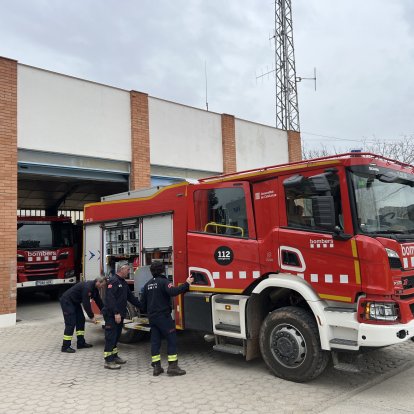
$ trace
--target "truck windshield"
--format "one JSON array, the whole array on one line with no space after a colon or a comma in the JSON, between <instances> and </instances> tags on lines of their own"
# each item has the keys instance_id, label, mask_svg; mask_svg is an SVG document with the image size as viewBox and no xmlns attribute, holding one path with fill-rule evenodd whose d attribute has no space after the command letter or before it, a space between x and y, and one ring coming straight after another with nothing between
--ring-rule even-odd
<instances>
[{"instance_id":1,"label":"truck windshield","mask_svg":"<svg viewBox=\"0 0 414 414\"><path fill-rule=\"evenodd\" d=\"M350 175L356 204L357 224L361 233L370 234L410 234L414 233L414 175L380 167L379 166L354 166L349 168Z\"/></svg>"},{"instance_id":2,"label":"truck windshield","mask_svg":"<svg viewBox=\"0 0 414 414\"><path fill-rule=\"evenodd\" d=\"M73 228L71 223L55 222L43 222L45 221L31 222L19 221L17 225L17 247L22 249L55 248L70 247L73 243Z\"/></svg>"}]
</instances>

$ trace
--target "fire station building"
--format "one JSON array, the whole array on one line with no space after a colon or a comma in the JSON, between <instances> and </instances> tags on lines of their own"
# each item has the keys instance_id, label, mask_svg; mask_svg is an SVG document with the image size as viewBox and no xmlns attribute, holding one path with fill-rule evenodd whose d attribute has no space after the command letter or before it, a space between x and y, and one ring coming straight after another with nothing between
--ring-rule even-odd
<instances>
[{"instance_id":1,"label":"fire station building","mask_svg":"<svg viewBox=\"0 0 414 414\"><path fill-rule=\"evenodd\" d=\"M143 92L121 89L25 65L11 59L0 57L0 321L0 327L14 325L16 321L16 281L17 209L39 209L52 216L59 210L82 210L86 203L99 201L102 196L146 187L169 184L185 179L196 179L207 176L301 160L300 133L287 131L237 118L230 114L219 114L149 96Z\"/></svg>"}]
</instances>

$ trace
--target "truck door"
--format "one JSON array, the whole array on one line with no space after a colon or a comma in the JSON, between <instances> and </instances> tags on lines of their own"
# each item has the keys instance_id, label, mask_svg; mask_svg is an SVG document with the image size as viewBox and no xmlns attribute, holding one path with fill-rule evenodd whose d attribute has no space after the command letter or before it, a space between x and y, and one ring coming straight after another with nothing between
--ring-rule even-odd
<instances>
[{"instance_id":1,"label":"truck door","mask_svg":"<svg viewBox=\"0 0 414 414\"><path fill-rule=\"evenodd\" d=\"M346 302L354 302L355 296L360 289L359 265L353 233L346 180L344 170L327 172L324 170L314 171L281 177L279 184L280 192L284 196L279 199L280 220L279 243L279 259L281 271L296 274L309 282L322 299ZM333 223L326 225L320 221L321 210L325 208L334 212ZM339 238L334 236L334 228L345 237Z\"/></svg>"},{"instance_id":2,"label":"truck door","mask_svg":"<svg viewBox=\"0 0 414 414\"><path fill-rule=\"evenodd\" d=\"M194 289L202 291L222 291L240 293L260 276L260 266L254 221L250 185L245 182L207 184L189 189L189 219L187 240L188 246L187 256L189 273L195 276Z\"/></svg>"},{"instance_id":3,"label":"truck door","mask_svg":"<svg viewBox=\"0 0 414 414\"><path fill-rule=\"evenodd\" d=\"M100 224L88 224L84 226L84 234L83 275L85 280L92 280L97 277L101 276L102 272L101 256L102 246L102 230Z\"/></svg>"}]
</instances>

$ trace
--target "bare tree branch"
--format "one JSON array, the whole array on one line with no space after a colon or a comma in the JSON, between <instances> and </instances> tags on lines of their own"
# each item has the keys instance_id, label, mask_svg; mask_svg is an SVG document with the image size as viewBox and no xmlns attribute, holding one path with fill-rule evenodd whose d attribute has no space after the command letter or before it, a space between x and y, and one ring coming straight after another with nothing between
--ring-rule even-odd
<instances>
[{"instance_id":1,"label":"bare tree branch","mask_svg":"<svg viewBox=\"0 0 414 414\"><path fill-rule=\"evenodd\" d=\"M406 135L395 141L382 141L376 138L362 141L363 152L369 152L400 161L401 162L414 165L414 136L410 136ZM303 145L302 150L302 159L308 159L317 158L332 155L336 155L344 151L339 151L334 147L327 147L326 145L322 145L319 149L311 149Z\"/></svg>"}]
</instances>

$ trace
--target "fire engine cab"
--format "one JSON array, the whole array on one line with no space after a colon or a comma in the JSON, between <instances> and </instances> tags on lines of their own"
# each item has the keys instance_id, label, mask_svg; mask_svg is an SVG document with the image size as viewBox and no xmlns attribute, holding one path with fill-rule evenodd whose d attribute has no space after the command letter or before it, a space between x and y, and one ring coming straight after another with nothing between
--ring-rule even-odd
<instances>
[{"instance_id":1,"label":"fire engine cab","mask_svg":"<svg viewBox=\"0 0 414 414\"><path fill-rule=\"evenodd\" d=\"M261 355L271 371L279 377L298 382L309 381L323 372L332 353L336 362L340 353L400 343L414 336L414 167L369 153L351 153L206 178L192 184L188 182L129 193L86 206L84 214L84 276L90 279L109 272L118 259L139 267L135 273L135 294L139 296L140 277L148 277L146 271L153 260L164 261L169 279L176 285L184 282L189 274L196 279L188 292L174 300L174 313L177 329L197 330L213 337L215 350L243 355L248 360ZM131 312L130 328L143 328L134 318L138 317Z\"/></svg>"}]
</instances>

